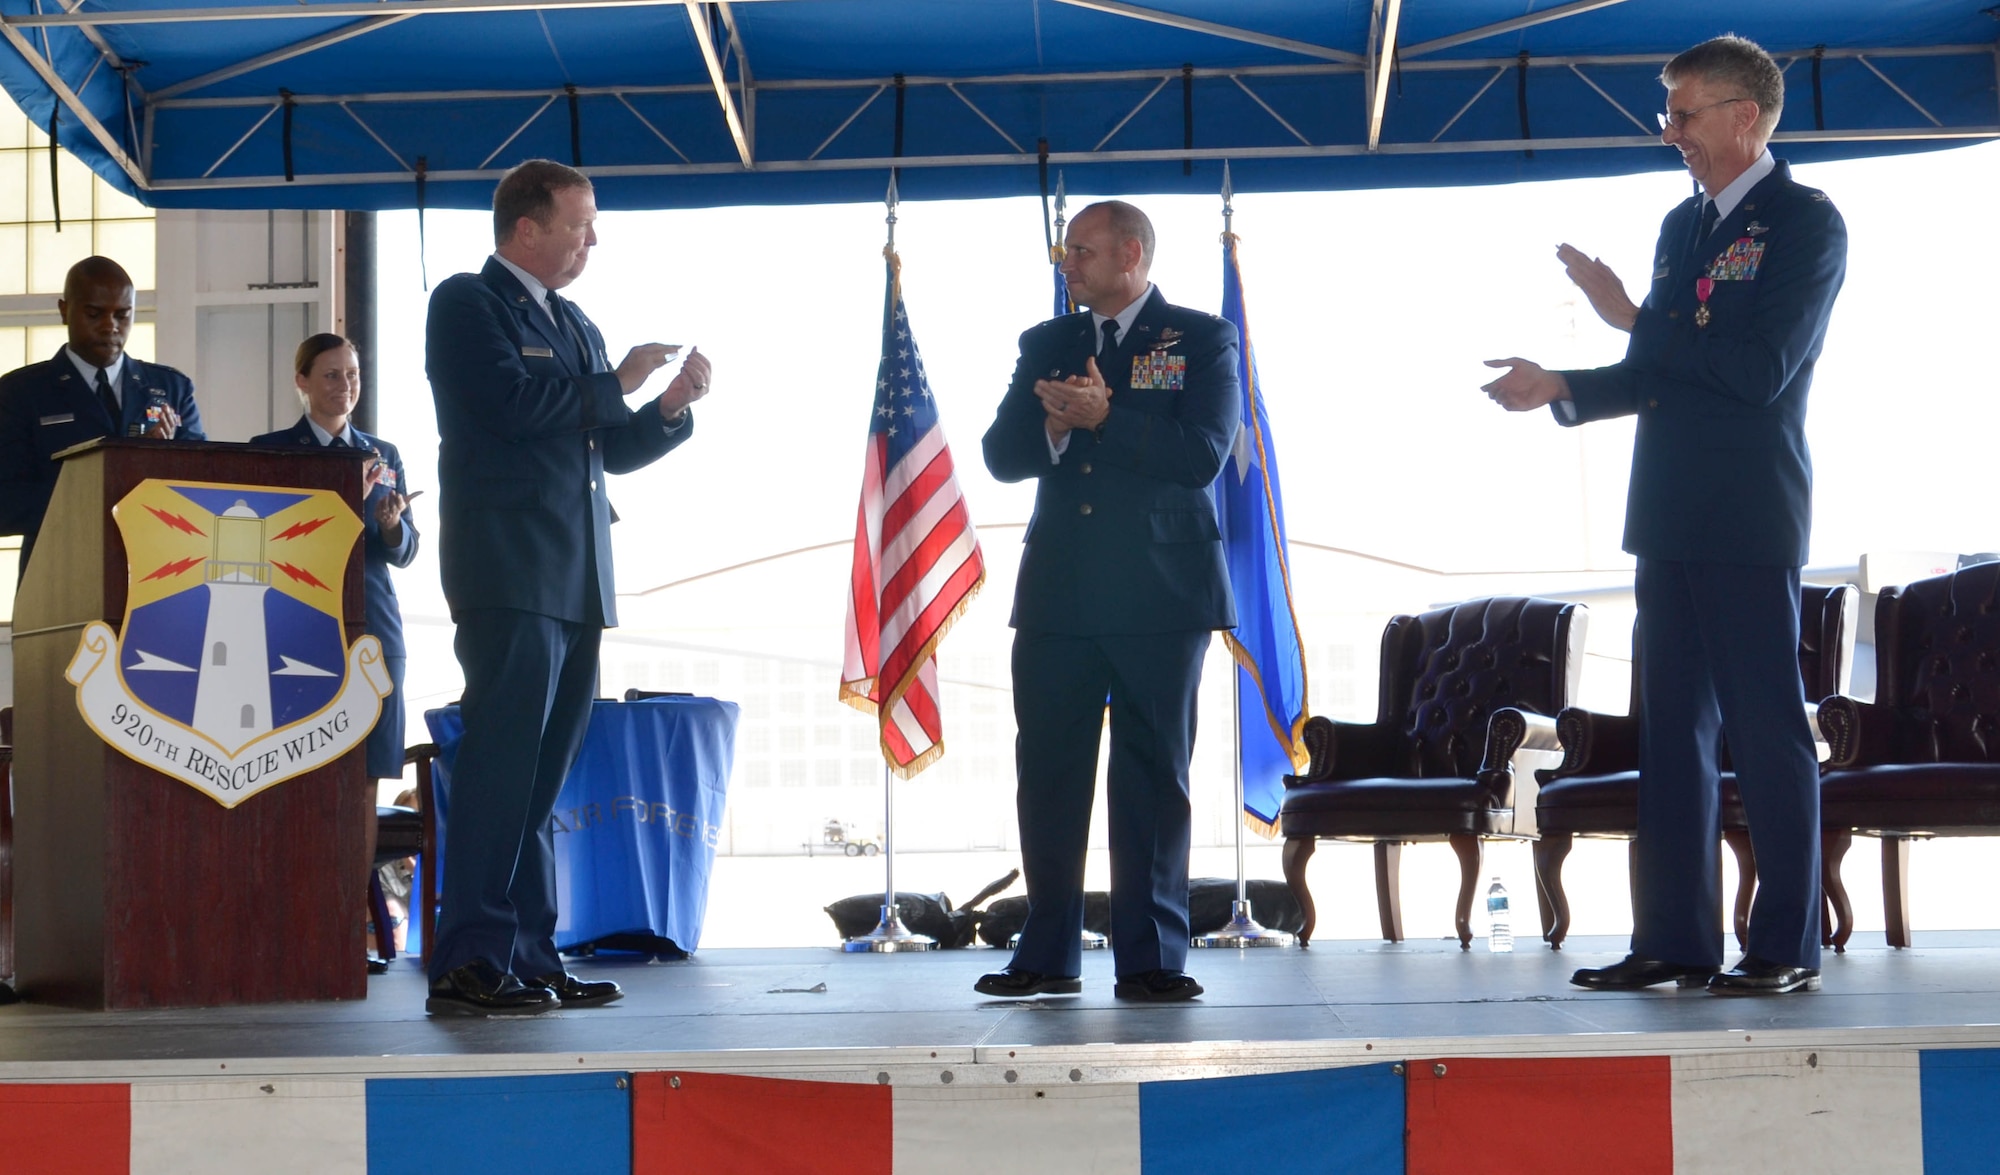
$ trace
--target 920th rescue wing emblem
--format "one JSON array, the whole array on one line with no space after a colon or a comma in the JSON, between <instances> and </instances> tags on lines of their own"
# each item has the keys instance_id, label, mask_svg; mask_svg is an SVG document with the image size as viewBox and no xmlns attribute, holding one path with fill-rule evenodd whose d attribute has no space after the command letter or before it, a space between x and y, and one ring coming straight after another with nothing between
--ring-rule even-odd
<instances>
[{"instance_id":1,"label":"920th rescue wing emblem","mask_svg":"<svg viewBox=\"0 0 2000 1175\"><path fill-rule=\"evenodd\" d=\"M154 480L143 481L111 510L126 547L129 581L122 636L100 621L87 625L67 675L78 691L79 710L102 739L129 758L188 783L228 808L264 789L332 761L363 741L392 686L375 637L345 643L341 591L347 562L363 524L334 491Z\"/></svg>"}]
</instances>

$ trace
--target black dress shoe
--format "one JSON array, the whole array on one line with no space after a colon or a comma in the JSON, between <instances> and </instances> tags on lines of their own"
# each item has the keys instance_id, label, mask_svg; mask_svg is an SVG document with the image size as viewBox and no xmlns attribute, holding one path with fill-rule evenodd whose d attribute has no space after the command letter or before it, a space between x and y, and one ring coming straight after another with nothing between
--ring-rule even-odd
<instances>
[{"instance_id":1,"label":"black dress shoe","mask_svg":"<svg viewBox=\"0 0 2000 1175\"><path fill-rule=\"evenodd\" d=\"M1009 967L1001 971L984 975L975 982L974 990L982 994L1000 997L1016 998L1047 994L1076 994L1082 990L1081 977L1053 976L1021 968Z\"/></svg>"},{"instance_id":2,"label":"black dress shoe","mask_svg":"<svg viewBox=\"0 0 2000 1175\"><path fill-rule=\"evenodd\" d=\"M622 998L622 988L613 981L586 981L564 971L536 977L529 983L552 992L566 1008L599 1006Z\"/></svg>"},{"instance_id":3,"label":"black dress shoe","mask_svg":"<svg viewBox=\"0 0 2000 1175\"><path fill-rule=\"evenodd\" d=\"M389 968L388 962L380 957L371 954L366 957L366 966L367 972L370 976L385 974Z\"/></svg>"},{"instance_id":4,"label":"black dress shoe","mask_svg":"<svg viewBox=\"0 0 2000 1175\"><path fill-rule=\"evenodd\" d=\"M1775 963L1747 954L1733 969L1713 975L1707 982L1707 991L1720 995L1760 995L1789 993L1797 990L1818 991L1822 987L1819 969Z\"/></svg>"},{"instance_id":5,"label":"black dress shoe","mask_svg":"<svg viewBox=\"0 0 2000 1175\"><path fill-rule=\"evenodd\" d=\"M1572 985L1603 990L1637 990L1672 981L1683 987L1703 987L1720 968L1711 966L1677 964L1629 953L1626 958L1607 967L1578 969L1571 977Z\"/></svg>"},{"instance_id":6,"label":"black dress shoe","mask_svg":"<svg viewBox=\"0 0 2000 1175\"><path fill-rule=\"evenodd\" d=\"M1154 970L1119 979L1114 988L1114 996L1119 999L1152 1002L1168 1002L1188 1000L1203 994L1204 988L1191 977L1182 972L1169 970Z\"/></svg>"},{"instance_id":7,"label":"black dress shoe","mask_svg":"<svg viewBox=\"0 0 2000 1175\"><path fill-rule=\"evenodd\" d=\"M554 1010L560 1006L560 1000L547 988L522 984L514 975L501 972L485 960L474 960L447 973L430 985L425 1011L432 1015L489 1016L532 1015Z\"/></svg>"}]
</instances>

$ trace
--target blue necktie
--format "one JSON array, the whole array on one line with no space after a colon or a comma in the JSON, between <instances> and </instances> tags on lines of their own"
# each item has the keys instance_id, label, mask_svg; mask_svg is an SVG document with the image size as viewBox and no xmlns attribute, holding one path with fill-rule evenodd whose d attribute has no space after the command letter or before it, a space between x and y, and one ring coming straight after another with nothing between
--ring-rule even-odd
<instances>
[{"instance_id":1,"label":"blue necktie","mask_svg":"<svg viewBox=\"0 0 2000 1175\"><path fill-rule=\"evenodd\" d=\"M577 319L572 306L553 291L549 291L547 295L549 308L558 326L571 346L574 353L584 371L591 370L590 354L583 342L584 334Z\"/></svg>"},{"instance_id":2,"label":"blue necktie","mask_svg":"<svg viewBox=\"0 0 2000 1175\"><path fill-rule=\"evenodd\" d=\"M1101 326L1101 340L1097 356L1102 360L1107 360L1115 353L1118 343L1118 324L1116 319L1106 319Z\"/></svg>"},{"instance_id":3,"label":"blue necktie","mask_svg":"<svg viewBox=\"0 0 2000 1175\"><path fill-rule=\"evenodd\" d=\"M1704 244L1712 233L1719 220L1719 210L1714 200L1705 198L1699 215L1696 222L1696 231L1690 249L1690 256L1698 260Z\"/></svg>"},{"instance_id":4,"label":"blue necktie","mask_svg":"<svg viewBox=\"0 0 2000 1175\"><path fill-rule=\"evenodd\" d=\"M108 416L115 434L120 428L122 415L119 403L105 370L101 368L96 373L95 390Z\"/></svg>"}]
</instances>

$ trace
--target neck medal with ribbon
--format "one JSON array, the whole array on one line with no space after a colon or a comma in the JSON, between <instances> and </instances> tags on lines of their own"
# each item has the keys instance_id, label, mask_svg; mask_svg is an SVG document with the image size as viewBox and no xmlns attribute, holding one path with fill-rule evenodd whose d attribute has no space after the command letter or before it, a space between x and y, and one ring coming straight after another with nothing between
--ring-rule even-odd
<instances>
[{"instance_id":1,"label":"neck medal with ribbon","mask_svg":"<svg viewBox=\"0 0 2000 1175\"><path fill-rule=\"evenodd\" d=\"M392 687L377 638L365 635L346 643L342 594L346 569L363 525L351 507L334 491L149 479L142 482L110 511L123 537L129 571L126 612L119 632L99 620L87 624L67 674L86 722L112 748L231 807L275 784L333 762L365 739Z\"/></svg>"}]
</instances>

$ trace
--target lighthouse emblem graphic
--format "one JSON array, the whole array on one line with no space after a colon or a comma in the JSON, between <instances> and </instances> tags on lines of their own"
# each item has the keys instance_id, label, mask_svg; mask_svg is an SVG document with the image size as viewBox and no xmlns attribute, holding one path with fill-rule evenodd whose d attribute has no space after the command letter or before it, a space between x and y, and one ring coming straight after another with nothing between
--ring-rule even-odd
<instances>
[{"instance_id":1,"label":"lighthouse emblem graphic","mask_svg":"<svg viewBox=\"0 0 2000 1175\"><path fill-rule=\"evenodd\" d=\"M332 761L363 741L391 687L376 639L366 636L346 645L341 594L347 562L363 526L351 508L333 491L147 480L111 510L125 544L130 584L121 635L100 621L87 625L68 673L86 721L120 753L190 784L229 808L274 784Z\"/></svg>"}]
</instances>

